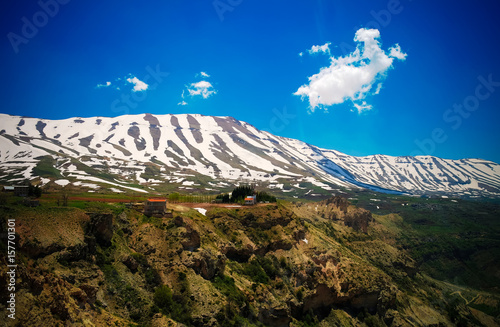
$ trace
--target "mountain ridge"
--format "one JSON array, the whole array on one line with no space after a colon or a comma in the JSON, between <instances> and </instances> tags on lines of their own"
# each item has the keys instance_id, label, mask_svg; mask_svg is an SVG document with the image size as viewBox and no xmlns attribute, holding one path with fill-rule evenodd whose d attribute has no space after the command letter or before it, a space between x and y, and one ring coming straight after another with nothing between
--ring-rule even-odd
<instances>
[{"instance_id":1,"label":"mountain ridge","mask_svg":"<svg viewBox=\"0 0 500 327\"><path fill-rule=\"evenodd\" d=\"M45 182L57 183L59 179L71 183L87 181L106 184L115 183L118 188L121 184L148 185L142 190L149 192L159 191L161 183L181 184L181 188L189 190L196 186L203 188L219 189L235 183L262 183L273 188L300 196L306 194L300 190L315 185L317 190L329 192L343 188L362 188L385 193L475 197L500 197L500 165L492 161L474 158L454 160L428 156L401 156L397 157L385 155L351 156L332 149L324 149L299 140L278 136L258 129L252 125L228 116L207 116L199 114L168 114L160 115L144 114L113 117L74 117L58 120L42 119L0 114L0 182L12 182L39 177ZM54 160L52 167L60 174L39 174L40 157L47 161ZM102 180L96 180L96 174L109 174ZM204 183L194 176L203 176ZM94 172L84 174L85 170Z\"/></svg>"}]
</instances>

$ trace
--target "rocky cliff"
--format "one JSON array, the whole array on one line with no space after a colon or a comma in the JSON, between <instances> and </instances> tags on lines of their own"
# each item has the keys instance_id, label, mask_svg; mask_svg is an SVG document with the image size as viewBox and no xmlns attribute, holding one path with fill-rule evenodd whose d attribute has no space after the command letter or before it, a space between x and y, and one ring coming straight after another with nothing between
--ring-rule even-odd
<instances>
[{"instance_id":1,"label":"rocky cliff","mask_svg":"<svg viewBox=\"0 0 500 327\"><path fill-rule=\"evenodd\" d=\"M432 279L419 268L419 264L408 250L397 244L399 215L378 216L352 205L341 197L318 203L282 203L251 207L209 209L205 216L194 210L178 205L170 206L175 211L172 218L145 217L141 213L116 204L104 205L92 211L74 208L26 208L15 206L2 206L2 229L6 229L5 218L14 218L17 224L18 262L16 320L6 318L6 293L0 293L0 320L7 321L9 326L368 326L406 326L411 325L450 326L459 322L478 326L498 322L494 312L477 309L483 307L494 308L498 307L498 297L491 293L457 290L456 286ZM2 255L0 289L6 289L6 261Z\"/></svg>"}]
</instances>

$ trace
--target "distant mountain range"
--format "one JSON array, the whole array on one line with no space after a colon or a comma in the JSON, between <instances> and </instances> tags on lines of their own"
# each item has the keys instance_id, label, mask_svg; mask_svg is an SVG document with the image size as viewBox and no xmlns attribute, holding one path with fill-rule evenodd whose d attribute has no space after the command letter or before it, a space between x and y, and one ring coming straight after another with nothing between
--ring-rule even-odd
<instances>
[{"instance_id":1,"label":"distant mountain range","mask_svg":"<svg viewBox=\"0 0 500 327\"><path fill-rule=\"evenodd\" d=\"M243 183L255 183L286 192L295 197L321 195L348 188L359 188L388 193L405 193L415 195L462 196L469 197L500 197L500 165L491 161L476 159L448 160L430 156L398 157L375 155L362 157L350 156L334 150L323 149L298 140L276 136L230 117L203 116L198 114L162 115L127 115L114 118L100 117L53 120L22 117L0 114L0 184L8 184L38 177L42 183L62 186L71 185L93 190L106 189L117 192L129 190L140 192L161 192L175 190L212 191Z\"/></svg>"}]
</instances>

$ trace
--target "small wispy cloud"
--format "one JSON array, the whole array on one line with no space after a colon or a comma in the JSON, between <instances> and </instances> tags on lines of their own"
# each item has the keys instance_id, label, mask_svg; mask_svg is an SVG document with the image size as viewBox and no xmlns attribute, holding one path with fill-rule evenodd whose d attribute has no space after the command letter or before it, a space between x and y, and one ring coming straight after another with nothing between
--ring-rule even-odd
<instances>
[{"instance_id":1,"label":"small wispy cloud","mask_svg":"<svg viewBox=\"0 0 500 327\"><path fill-rule=\"evenodd\" d=\"M329 46L332 44L329 42L323 45L316 45L312 46L312 48L308 50L309 54L313 54L320 53L330 54L330 50Z\"/></svg>"},{"instance_id":2,"label":"small wispy cloud","mask_svg":"<svg viewBox=\"0 0 500 327\"><path fill-rule=\"evenodd\" d=\"M355 109L360 112L372 109L371 105L367 103L366 96L377 94L382 90L382 82L386 77L388 71L392 68L395 59L406 60L407 54L403 52L398 44L388 49L388 54L380 48L380 32L376 29L366 29L362 28L356 32L354 40L357 44L357 48L349 54L343 57L330 57L331 66L321 68L319 72L309 77L309 83L301 86L294 94L308 99L311 111L317 108L327 109L326 107L350 101ZM330 53L329 43L322 46L313 46L308 53ZM373 85L377 84L374 91Z\"/></svg>"},{"instance_id":3,"label":"small wispy cloud","mask_svg":"<svg viewBox=\"0 0 500 327\"><path fill-rule=\"evenodd\" d=\"M127 85L129 88L131 83L133 85L132 90L133 92L146 91L149 87L149 85L142 81L132 74L129 74L124 77L115 78L113 82L108 81L104 84L97 84L95 88L106 88L111 87L117 90L121 90L121 88L126 88Z\"/></svg>"},{"instance_id":4,"label":"small wispy cloud","mask_svg":"<svg viewBox=\"0 0 500 327\"><path fill-rule=\"evenodd\" d=\"M111 82L109 81L108 81L104 84L97 84L96 88L102 88L111 86Z\"/></svg>"},{"instance_id":5,"label":"small wispy cloud","mask_svg":"<svg viewBox=\"0 0 500 327\"><path fill-rule=\"evenodd\" d=\"M138 77L133 76L126 79L127 82L134 85L133 90L135 92L144 91L148 89L149 85L142 81L137 78Z\"/></svg>"},{"instance_id":6,"label":"small wispy cloud","mask_svg":"<svg viewBox=\"0 0 500 327\"><path fill-rule=\"evenodd\" d=\"M183 100L183 101L180 102L176 105L184 106L189 104L187 102Z\"/></svg>"},{"instance_id":7,"label":"small wispy cloud","mask_svg":"<svg viewBox=\"0 0 500 327\"><path fill-rule=\"evenodd\" d=\"M200 71L200 75L203 77L209 78L211 76L206 73L202 71L201 73Z\"/></svg>"}]
</instances>

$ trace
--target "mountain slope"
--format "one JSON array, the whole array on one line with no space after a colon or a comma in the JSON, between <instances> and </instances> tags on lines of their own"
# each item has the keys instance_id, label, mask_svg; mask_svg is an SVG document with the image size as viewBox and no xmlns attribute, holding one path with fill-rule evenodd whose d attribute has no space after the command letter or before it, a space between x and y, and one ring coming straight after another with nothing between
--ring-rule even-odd
<instances>
[{"instance_id":1,"label":"mountain slope","mask_svg":"<svg viewBox=\"0 0 500 327\"><path fill-rule=\"evenodd\" d=\"M158 190L167 182L171 184L181 184L180 188L223 188L234 182L266 183L268 187L283 188L288 192L294 191L311 192L312 188L328 191L341 187L353 188L364 188L388 193L431 194L466 196L500 196L500 166L494 162L477 159L447 160L429 156L409 157L395 157L380 155L361 157L350 156L334 150L322 149L297 140L276 136L230 117L218 117L186 114L178 115L129 115L112 118L99 117L56 120L30 118L0 114L0 181L13 182L40 176L43 182L53 182L63 185L70 183L91 188L98 188L103 185L144 192Z\"/></svg>"}]
</instances>

